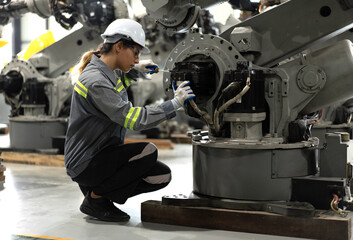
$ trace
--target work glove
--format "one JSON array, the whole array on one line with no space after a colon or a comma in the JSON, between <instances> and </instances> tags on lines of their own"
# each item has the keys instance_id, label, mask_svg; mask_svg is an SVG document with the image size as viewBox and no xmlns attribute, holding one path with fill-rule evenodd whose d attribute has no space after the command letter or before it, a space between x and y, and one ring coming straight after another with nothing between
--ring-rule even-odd
<instances>
[{"instance_id":1,"label":"work glove","mask_svg":"<svg viewBox=\"0 0 353 240\"><path fill-rule=\"evenodd\" d=\"M138 71L143 73L147 73L152 74L158 72L158 65L153 62L153 61L149 59L150 60L143 60L139 61L139 63L134 66L134 69Z\"/></svg>"},{"instance_id":2,"label":"work glove","mask_svg":"<svg viewBox=\"0 0 353 240\"><path fill-rule=\"evenodd\" d=\"M172 102L175 109L177 109L184 106L189 100L194 98L196 97L189 85L190 85L190 82L188 81L183 81L176 89L174 82L172 83L174 94L174 99L172 99Z\"/></svg>"}]
</instances>

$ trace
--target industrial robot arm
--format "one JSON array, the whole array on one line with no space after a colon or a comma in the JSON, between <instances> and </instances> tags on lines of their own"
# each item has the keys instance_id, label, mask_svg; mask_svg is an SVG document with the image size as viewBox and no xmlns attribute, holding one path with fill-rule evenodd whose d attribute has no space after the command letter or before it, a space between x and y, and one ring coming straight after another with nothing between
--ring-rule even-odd
<instances>
[{"instance_id":1,"label":"industrial robot arm","mask_svg":"<svg viewBox=\"0 0 353 240\"><path fill-rule=\"evenodd\" d=\"M353 94L353 49L351 40L338 41L336 37L352 28L353 24L353 1L339 0L289 0L271 9L233 26L219 35L205 34L193 28L188 34L170 53L164 69L163 82L166 95L173 97L172 84L188 80L196 98L186 108L188 115L203 119L209 126L208 134L197 131L192 135L193 141L194 192L214 197L253 200L289 200L310 201L317 208L328 208L327 198L323 197L316 201L312 199L310 194L303 194L304 188L296 187L301 184L305 185L308 193L316 180L325 186L325 196L338 191L330 188L322 178L327 177L338 184L341 179L351 180L352 174L347 150L343 151L341 156L335 158L329 147L320 151L321 161L319 177L309 181L298 177L318 175L318 139L306 134L314 120L315 112L334 103L349 99ZM221 1L158 1L158 5L151 1L142 1L151 15L170 33L192 26L192 14L188 14L189 10L208 6ZM347 149L346 142L338 140L337 146ZM340 136L329 135L327 141L331 143ZM351 195L340 194L342 198L351 202ZM345 192L349 187L346 181L340 190ZM173 6L181 11L173 12Z\"/></svg>"},{"instance_id":2,"label":"industrial robot arm","mask_svg":"<svg viewBox=\"0 0 353 240\"><path fill-rule=\"evenodd\" d=\"M6 24L10 18L19 18L24 14L30 12L36 14L41 17L46 18L54 16L57 22L65 29L71 29L79 21L83 26L93 28L102 31L110 22L119 17L123 13L124 16L127 10L124 1L95 1L91 0L83 2L82 1L70 0L59 1L55 0L13 0L4 5L0 6L0 24Z\"/></svg>"},{"instance_id":3,"label":"industrial robot arm","mask_svg":"<svg viewBox=\"0 0 353 240\"><path fill-rule=\"evenodd\" d=\"M194 1L184 0L180 1L172 0L160 0L156 1L152 0L142 0L143 5L146 7L147 14L156 19L158 24L170 35L174 33L181 32L185 32L195 24L199 16L201 9L209 7L226 1L207 0L203 1Z\"/></svg>"}]
</instances>

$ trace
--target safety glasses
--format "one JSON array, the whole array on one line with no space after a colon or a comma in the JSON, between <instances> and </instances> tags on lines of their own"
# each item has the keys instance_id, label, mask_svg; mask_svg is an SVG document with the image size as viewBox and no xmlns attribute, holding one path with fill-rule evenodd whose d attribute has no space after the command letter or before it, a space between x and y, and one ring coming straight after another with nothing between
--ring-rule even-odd
<instances>
[{"instance_id":1,"label":"safety glasses","mask_svg":"<svg viewBox=\"0 0 353 240\"><path fill-rule=\"evenodd\" d=\"M121 39L121 40L125 46L126 46L132 49L134 56L135 59L138 59L140 56L140 51L132 44L132 40L128 39Z\"/></svg>"},{"instance_id":2,"label":"safety glasses","mask_svg":"<svg viewBox=\"0 0 353 240\"><path fill-rule=\"evenodd\" d=\"M134 58L137 59L139 58L141 53L139 52L141 51L137 50L134 46L128 46L132 49L134 56Z\"/></svg>"}]
</instances>

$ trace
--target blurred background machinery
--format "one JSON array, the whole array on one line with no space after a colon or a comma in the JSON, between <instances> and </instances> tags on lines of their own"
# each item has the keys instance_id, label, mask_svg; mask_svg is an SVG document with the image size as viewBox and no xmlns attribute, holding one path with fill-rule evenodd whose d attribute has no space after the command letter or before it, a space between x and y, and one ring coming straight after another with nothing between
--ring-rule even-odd
<instances>
[{"instance_id":1,"label":"blurred background machinery","mask_svg":"<svg viewBox=\"0 0 353 240\"><path fill-rule=\"evenodd\" d=\"M12 59L1 71L0 90L4 94L6 103L12 106L9 120L10 130L10 146L15 149L51 149L53 140L63 142L62 136L65 135L72 91L72 76L68 70L76 64L84 52L96 48L102 41L100 35L111 21L117 18L129 18L127 3L123 0L107 1L61 1L43 0L29 1L5 1L0 8L0 23L4 25L12 18L17 18L28 12L34 13L44 18L55 15L55 19L64 29L70 29L79 21L83 26L59 41L54 42L48 34L42 36L34 41L23 55Z\"/></svg>"}]
</instances>

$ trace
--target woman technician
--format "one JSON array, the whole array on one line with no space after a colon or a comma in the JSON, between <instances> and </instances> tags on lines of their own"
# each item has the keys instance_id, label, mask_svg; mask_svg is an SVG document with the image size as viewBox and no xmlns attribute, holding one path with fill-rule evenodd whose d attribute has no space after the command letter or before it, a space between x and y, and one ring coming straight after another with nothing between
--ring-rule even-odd
<instances>
[{"instance_id":1,"label":"woman technician","mask_svg":"<svg viewBox=\"0 0 353 240\"><path fill-rule=\"evenodd\" d=\"M145 142L124 144L126 129L139 130L154 127L163 121L174 117L178 108L182 107L185 102L195 97L187 82L183 82L175 91L175 97L155 107L133 107L132 103L128 101L127 90L131 80L124 75L133 68L143 72L148 72L151 61L139 61L140 52L145 53L149 51L145 46L145 34L140 24L133 20L127 19L117 19L109 25L102 36L104 42L97 50L86 53L81 60L80 67L81 74L75 85L72 98L71 110L65 145L65 164L68 175L78 184L85 197L79 209L84 213L104 221L129 221L129 215L117 208L112 202L121 204L125 203L127 199L138 194L155 191L168 185L171 180L171 171L168 166L157 160L158 153L155 144Z\"/></svg>"}]
</instances>

